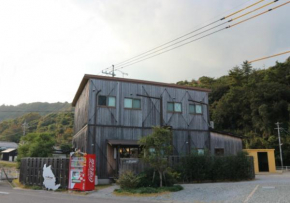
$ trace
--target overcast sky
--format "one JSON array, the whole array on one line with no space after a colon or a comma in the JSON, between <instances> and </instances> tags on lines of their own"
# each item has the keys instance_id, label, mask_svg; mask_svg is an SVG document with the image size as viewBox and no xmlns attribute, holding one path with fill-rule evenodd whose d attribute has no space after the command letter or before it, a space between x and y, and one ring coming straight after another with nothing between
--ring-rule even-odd
<instances>
[{"instance_id":1,"label":"overcast sky","mask_svg":"<svg viewBox=\"0 0 290 203\"><path fill-rule=\"evenodd\" d=\"M0 104L15 105L22 103L39 102L71 102L84 74L98 74L103 69L111 65L125 60L193 30L199 27L256 2L252 0L120 0L21 0L1 0L0 5ZM197 79L202 76L219 77L228 73L228 70L246 60L250 60L278 53L289 50L290 40L290 4L235 27L221 32L162 55L128 67L123 70L131 78L174 83L181 80ZM283 62L290 54L252 64L256 68L266 68L275 64L276 60ZM285 2L280 1L268 7L270 8ZM272 1L266 0L258 5L261 6ZM256 13L269 9L264 8ZM117 75L122 77L122 73Z\"/></svg>"}]
</instances>

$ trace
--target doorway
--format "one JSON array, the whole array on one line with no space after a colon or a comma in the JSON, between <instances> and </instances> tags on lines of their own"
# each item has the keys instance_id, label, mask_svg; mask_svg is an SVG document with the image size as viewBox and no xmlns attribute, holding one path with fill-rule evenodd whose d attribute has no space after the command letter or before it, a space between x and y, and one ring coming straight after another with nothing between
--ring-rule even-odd
<instances>
[{"instance_id":1,"label":"doorway","mask_svg":"<svg viewBox=\"0 0 290 203\"><path fill-rule=\"evenodd\" d=\"M259 172L269 172L268 154L267 152L259 152L257 153L258 155L258 160Z\"/></svg>"}]
</instances>

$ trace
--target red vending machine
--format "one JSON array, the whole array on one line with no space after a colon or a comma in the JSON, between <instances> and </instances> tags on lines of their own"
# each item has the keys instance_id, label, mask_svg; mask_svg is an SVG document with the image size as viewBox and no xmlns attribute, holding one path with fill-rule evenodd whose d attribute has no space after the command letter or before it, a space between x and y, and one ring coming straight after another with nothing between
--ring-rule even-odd
<instances>
[{"instance_id":1,"label":"red vending machine","mask_svg":"<svg viewBox=\"0 0 290 203\"><path fill-rule=\"evenodd\" d=\"M86 191L94 190L95 186L95 155L91 154L88 154L80 152L71 152L70 154L69 175L69 184L68 188L71 190L75 190Z\"/></svg>"}]
</instances>

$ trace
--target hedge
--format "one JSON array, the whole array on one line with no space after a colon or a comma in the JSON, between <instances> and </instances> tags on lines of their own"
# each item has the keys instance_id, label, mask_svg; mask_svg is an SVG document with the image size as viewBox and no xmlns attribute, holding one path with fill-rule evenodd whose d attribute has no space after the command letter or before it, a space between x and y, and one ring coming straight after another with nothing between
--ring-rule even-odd
<instances>
[{"instance_id":1,"label":"hedge","mask_svg":"<svg viewBox=\"0 0 290 203\"><path fill-rule=\"evenodd\" d=\"M193 154L181 157L180 163L173 166L175 170L181 173L181 181L186 182L201 182L212 181L210 182L219 181L231 181L250 180L255 178L254 170L253 161L252 157L248 157L247 154L241 152L236 155L228 156L219 156L203 155Z\"/></svg>"}]
</instances>

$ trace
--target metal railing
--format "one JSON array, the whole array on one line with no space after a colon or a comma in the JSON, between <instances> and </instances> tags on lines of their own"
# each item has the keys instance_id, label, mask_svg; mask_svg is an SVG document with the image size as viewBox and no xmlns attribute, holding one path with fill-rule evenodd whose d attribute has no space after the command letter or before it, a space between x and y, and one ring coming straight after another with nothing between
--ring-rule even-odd
<instances>
[{"instance_id":1,"label":"metal railing","mask_svg":"<svg viewBox=\"0 0 290 203\"><path fill-rule=\"evenodd\" d=\"M290 172L290 166L286 166L280 167L282 166L276 166L276 170L277 170L285 172Z\"/></svg>"},{"instance_id":2,"label":"metal railing","mask_svg":"<svg viewBox=\"0 0 290 203\"><path fill-rule=\"evenodd\" d=\"M19 170L15 169L7 168L0 168L0 180L13 179L18 179L19 177Z\"/></svg>"}]
</instances>

